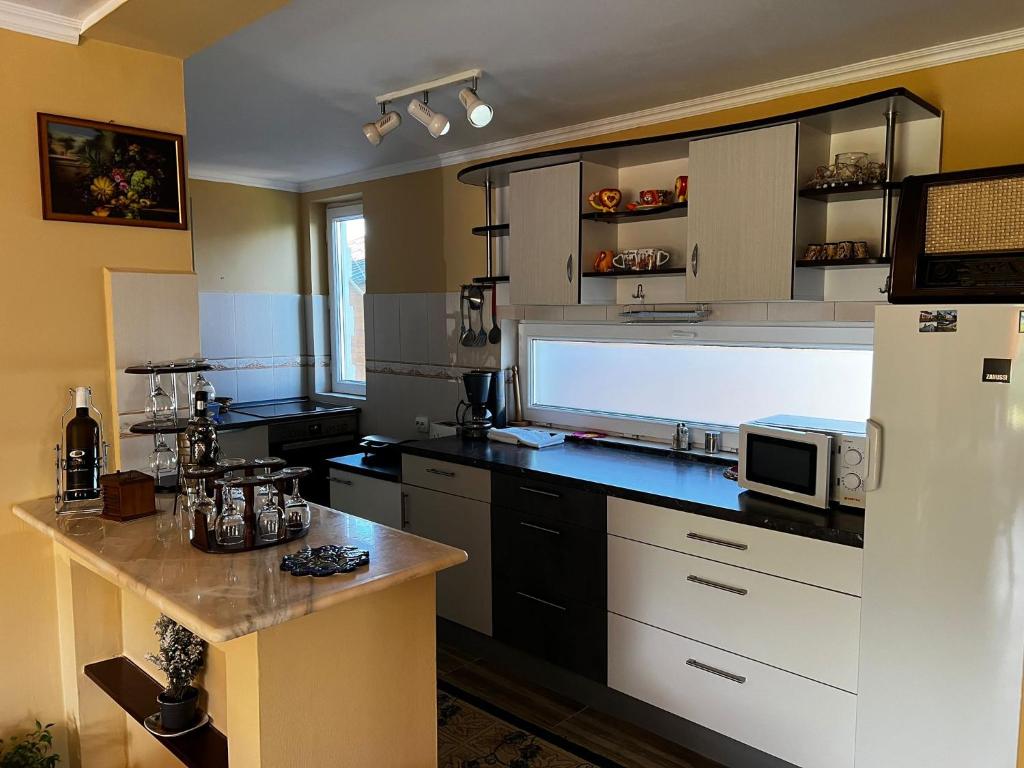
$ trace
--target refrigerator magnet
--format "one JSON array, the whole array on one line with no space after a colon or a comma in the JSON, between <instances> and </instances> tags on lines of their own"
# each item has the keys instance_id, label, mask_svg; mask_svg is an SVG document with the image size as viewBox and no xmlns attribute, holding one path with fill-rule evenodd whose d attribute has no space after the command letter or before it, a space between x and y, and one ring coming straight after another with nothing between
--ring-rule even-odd
<instances>
[{"instance_id":1,"label":"refrigerator magnet","mask_svg":"<svg viewBox=\"0 0 1024 768\"><path fill-rule=\"evenodd\" d=\"M926 333L948 333L957 331L957 326L958 314L957 310L922 310L919 314L919 332Z\"/></svg>"},{"instance_id":2,"label":"refrigerator magnet","mask_svg":"<svg viewBox=\"0 0 1024 768\"><path fill-rule=\"evenodd\" d=\"M1010 378L1011 360L998 358L984 358L983 363L982 383L1010 383Z\"/></svg>"}]
</instances>

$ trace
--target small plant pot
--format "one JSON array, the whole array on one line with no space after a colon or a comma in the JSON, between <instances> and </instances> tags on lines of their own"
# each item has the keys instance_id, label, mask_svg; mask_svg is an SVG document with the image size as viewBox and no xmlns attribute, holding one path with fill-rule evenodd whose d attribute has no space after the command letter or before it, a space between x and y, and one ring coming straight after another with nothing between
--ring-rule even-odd
<instances>
[{"instance_id":1,"label":"small plant pot","mask_svg":"<svg viewBox=\"0 0 1024 768\"><path fill-rule=\"evenodd\" d=\"M181 700L171 700L165 691L158 694L157 699L160 711L160 726L166 731L172 732L186 729L195 723L197 713L196 709L199 692L196 687L189 687Z\"/></svg>"}]
</instances>

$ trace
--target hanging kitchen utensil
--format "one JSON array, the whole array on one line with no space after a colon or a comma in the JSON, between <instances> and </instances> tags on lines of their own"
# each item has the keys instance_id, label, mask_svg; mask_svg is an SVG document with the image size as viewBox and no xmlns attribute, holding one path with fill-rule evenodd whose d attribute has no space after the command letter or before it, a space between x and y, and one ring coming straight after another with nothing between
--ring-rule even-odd
<instances>
[{"instance_id":1,"label":"hanging kitchen utensil","mask_svg":"<svg viewBox=\"0 0 1024 768\"><path fill-rule=\"evenodd\" d=\"M464 319L460 333L459 343L466 347L475 345L476 333L472 325L472 303L468 295L467 286L462 286L460 294L460 315L468 319L469 327L467 328L465 319ZM467 302L470 305L467 311L464 307Z\"/></svg>"},{"instance_id":2,"label":"hanging kitchen utensil","mask_svg":"<svg viewBox=\"0 0 1024 768\"><path fill-rule=\"evenodd\" d=\"M486 346L488 341L488 334L485 326L483 292L481 289L481 298L478 311L480 320L480 327L476 342L476 346L481 347Z\"/></svg>"},{"instance_id":3,"label":"hanging kitchen utensil","mask_svg":"<svg viewBox=\"0 0 1024 768\"><path fill-rule=\"evenodd\" d=\"M496 295L497 289L496 285L492 285L491 290L491 309L492 327L488 336L488 340L491 344L498 345L501 341L501 333L496 314Z\"/></svg>"}]
</instances>

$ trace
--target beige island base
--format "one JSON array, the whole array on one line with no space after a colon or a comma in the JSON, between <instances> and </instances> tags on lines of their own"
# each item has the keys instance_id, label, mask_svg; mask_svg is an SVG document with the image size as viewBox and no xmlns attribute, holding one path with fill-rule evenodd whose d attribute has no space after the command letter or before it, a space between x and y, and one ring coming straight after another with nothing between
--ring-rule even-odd
<instances>
[{"instance_id":1,"label":"beige island base","mask_svg":"<svg viewBox=\"0 0 1024 768\"><path fill-rule=\"evenodd\" d=\"M54 541L62 671L71 768L163 767L181 765L156 738L147 733L83 672L85 665L119 656L126 657L157 679L160 675L144 656L157 648L151 625L162 611L210 642L206 668L198 683L205 693L201 702L216 728L226 735L231 768L436 767L435 573L466 561L462 551L314 504L311 531L304 541L230 555L205 554L190 545L188 532L166 508L159 515L123 524L94 518L57 518L51 499L16 504L14 514ZM370 564L352 573L322 578L293 576L279 569L281 556L304 545L330 544L350 544L370 551Z\"/></svg>"}]
</instances>

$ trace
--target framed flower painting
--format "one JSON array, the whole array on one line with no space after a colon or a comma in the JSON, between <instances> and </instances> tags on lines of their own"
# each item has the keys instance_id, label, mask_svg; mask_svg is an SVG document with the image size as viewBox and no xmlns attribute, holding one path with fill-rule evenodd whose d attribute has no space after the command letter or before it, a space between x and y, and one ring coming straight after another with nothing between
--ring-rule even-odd
<instances>
[{"instance_id":1,"label":"framed flower painting","mask_svg":"<svg viewBox=\"0 0 1024 768\"><path fill-rule=\"evenodd\" d=\"M44 219L80 222L186 229L185 181L183 139L181 135L48 114L38 113L38 123L43 211Z\"/></svg>"}]
</instances>

